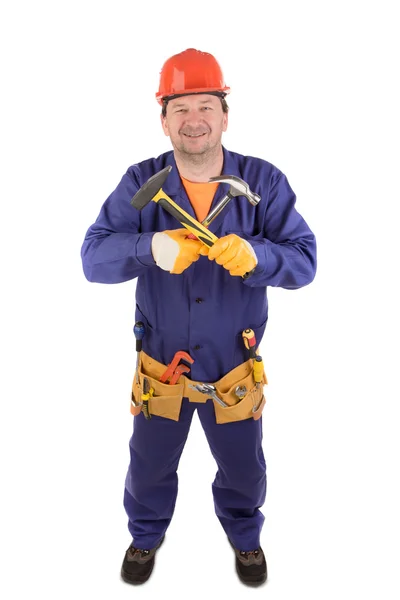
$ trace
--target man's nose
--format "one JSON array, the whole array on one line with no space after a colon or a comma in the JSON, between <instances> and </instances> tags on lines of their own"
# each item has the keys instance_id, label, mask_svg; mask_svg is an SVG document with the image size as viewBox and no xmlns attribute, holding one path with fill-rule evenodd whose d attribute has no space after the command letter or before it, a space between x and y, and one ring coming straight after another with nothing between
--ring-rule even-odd
<instances>
[{"instance_id":1,"label":"man's nose","mask_svg":"<svg viewBox=\"0 0 400 600\"><path fill-rule=\"evenodd\" d=\"M196 110L192 110L187 113L187 120L191 123L196 123L201 121L202 119L202 114L200 111Z\"/></svg>"}]
</instances>

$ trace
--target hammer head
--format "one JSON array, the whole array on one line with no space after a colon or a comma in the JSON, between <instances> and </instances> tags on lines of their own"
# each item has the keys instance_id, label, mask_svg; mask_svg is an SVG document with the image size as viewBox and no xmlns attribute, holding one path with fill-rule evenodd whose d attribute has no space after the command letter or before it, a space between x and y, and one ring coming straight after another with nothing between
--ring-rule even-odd
<instances>
[{"instance_id":1,"label":"hammer head","mask_svg":"<svg viewBox=\"0 0 400 600\"><path fill-rule=\"evenodd\" d=\"M255 206L260 202L261 198L258 194L253 193L250 189L247 183L238 177L231 175L221 175L223 176L211 177L208 182L213 182L226 183L230 184L229 194L233 197L239 196L243 196L247 198L250 203Z\"/></svg>"},{"instance_id":2,"label":"hammer head","mask_svg":"<svg viewBox=\"0 0 400 600\"><path fill-rule=\"evenodd\" d=\"M140 189L136 193L131 200L130 203L133 207L139 210L143 209L152 199L158 192L161 188L169 174L172 169L172 166L168 166L148 179L146 183L142 185Z\"/></svg>"}]
</instances>

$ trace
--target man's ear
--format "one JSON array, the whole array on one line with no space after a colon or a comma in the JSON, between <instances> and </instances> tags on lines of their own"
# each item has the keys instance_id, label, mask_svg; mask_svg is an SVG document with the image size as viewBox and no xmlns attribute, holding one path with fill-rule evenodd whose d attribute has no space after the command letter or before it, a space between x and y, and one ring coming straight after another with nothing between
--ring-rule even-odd
<instances>
[{"instance_id":1,"label":"man's ear","mask_svg":"<svg viewBox=\"0 0 400 600\"><path fill-rule=\"evenodd\" d=\"M223 127L223 132L226 132L228 125L228 112L226 112L225 114L224 112Z\"/></svg>"}]
</instances>

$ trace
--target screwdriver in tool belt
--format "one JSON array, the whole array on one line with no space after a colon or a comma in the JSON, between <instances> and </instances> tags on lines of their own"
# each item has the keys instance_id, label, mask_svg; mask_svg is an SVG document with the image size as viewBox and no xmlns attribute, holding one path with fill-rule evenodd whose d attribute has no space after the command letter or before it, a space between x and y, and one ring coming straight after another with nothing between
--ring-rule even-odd
<instances>
[{"instance_id":1,"label":"screwdriver in tool belt","mask_svg":"<svg viewBox=\"0 0 400 600\"><path fill-rule=\"evenodd\" d=\"M256 350L256 338L253 330L249 328L242 331L242 335L246 348L249 349L250 357L254 359L253 362L253 373L254 379L256 383L256 387L259 388L263 377L264 368L263 361L261 356L257 355Z\"/></svg>"},{"instance_id":2,"label":"screwdriver in tool belt","mask_svg":"<svg viewBox=\"0 0 400 600\"><path fill-rule=\"evenodd\" d=\"M250 358L254 358L255 359L257 355L256 352L256 340L254 332L252 329L248 328L248 329L243 330L242 335L243 340L246 348L248 349L250 354Z\"/></svg>"},{"instance_id":3,"label":"screwdriver in tool belt","mask_svg":"<svg viewBox=\"0 0 400 600\"><path fill-rule=\"evenodd\" d=\"M136 340L136 350L137 354L136 371L136 380L139 385L139 367L140 353L142 349L142 340L145 333L145 329L143 321L137 321L134 326L134 332Z\"/></svg>"},{"instance_id":4,"label":"screwdriver in tool belt","mask_svg":"<svg viewBox=\"0 0 400 600\"><path fill-rule=\"evenodd\" d=\"M256 383L256 387L259 388L261 383L263 379L263 375L264 369L263 360L261 356L257 355L255 359L254 358L253 369L253 373L254 379Z\"/></svg>"}]
</instances>

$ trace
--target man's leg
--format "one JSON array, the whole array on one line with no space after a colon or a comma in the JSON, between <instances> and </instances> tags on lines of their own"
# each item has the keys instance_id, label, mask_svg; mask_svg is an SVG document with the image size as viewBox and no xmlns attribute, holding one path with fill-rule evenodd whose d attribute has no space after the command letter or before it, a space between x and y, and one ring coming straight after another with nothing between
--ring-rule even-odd
<instances>
[{"instance_id":1,"label":"man's leg","mask_svg":"<svg viewBox=\"0 0 400 600\"><path fill-rule=\"evenodd\" d=\"M262 417L258 420L250 419L231 423L217 424L215 418L213 402L209 399L205 404L199 405L198 413L212 453L218 465L218 470L212 488L216 513L228 537L235 547L242 551L252 551L260 547L260 534L264 521L264 517L258 508L264 504L266 493L266 467L262 447Z\"/></svg>"},{"instance_id":2,"label":"man's leg","mask_svg":"<svg viewBox=\"0 0 400 600\"><path fill-rule=\"evenodd\" d=\"M133 539L133 543L136 548L149 549L155 548L163 537L171 521L175 506L178 489L178 480L177 471L179 460L187 438L195 406L184 399L182 403L180 418L178 422L153 415L150 420L146 420L142 412L134 418L134 425L133 434L130 441L130 454L131 458L125 485L124 504L129 520L128 527Z\"/></svg>"}]
</instances>

